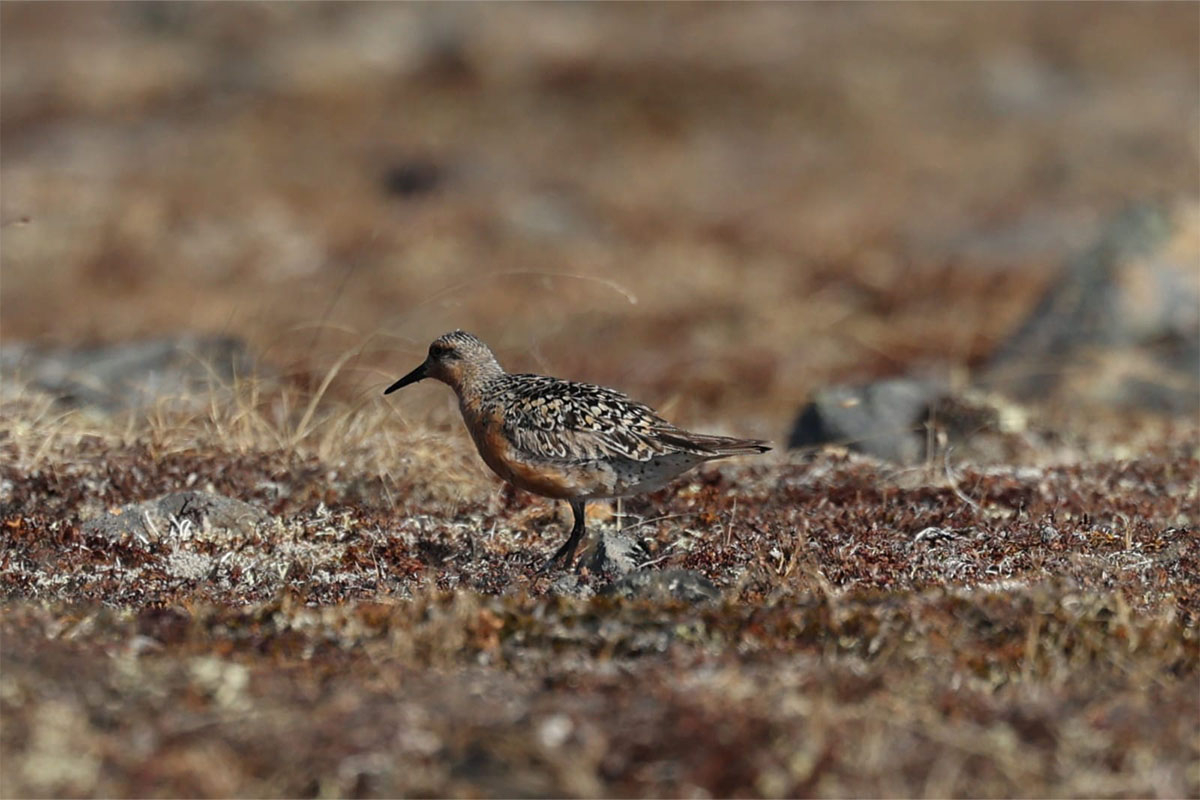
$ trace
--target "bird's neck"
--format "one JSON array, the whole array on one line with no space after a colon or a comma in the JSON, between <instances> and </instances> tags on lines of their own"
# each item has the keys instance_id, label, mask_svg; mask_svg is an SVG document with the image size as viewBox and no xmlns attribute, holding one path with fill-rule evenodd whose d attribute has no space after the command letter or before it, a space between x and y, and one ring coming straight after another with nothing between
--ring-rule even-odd
<instances>
[{"instance_id":1,"label":"bird's neck","mask_svg":"<svg viewBox=\"0 0 1200 800\"><path fill-rule=\"evenodd\" d=\"M476 401L488 394L490 387L505 376L506 372L494 358L489 360L464 365L457 374L454 381L451 385L458 395L461 402Z\"/></svg>"}]
</instances>

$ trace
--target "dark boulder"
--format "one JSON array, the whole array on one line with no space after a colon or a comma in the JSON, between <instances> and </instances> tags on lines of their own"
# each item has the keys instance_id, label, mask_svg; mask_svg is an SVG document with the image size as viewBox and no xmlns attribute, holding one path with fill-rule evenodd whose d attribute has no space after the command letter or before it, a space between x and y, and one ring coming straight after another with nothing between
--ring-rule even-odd
<instances>
[{"instance_id":1,"label":"dark boulder","mask_svg":"<svg viewBox=\"0 0 1200 800\"><path fill-rule=\"evenodd\" d=\"M838 385L821 389L800 412L788 440L788 448L800 448L831 444L839 444L884 459L905 463L919 459L923 452L923 426L931 408L948 392L945 382L936 379L897 378L856 385Z\"/></svg>"}]
</instances>

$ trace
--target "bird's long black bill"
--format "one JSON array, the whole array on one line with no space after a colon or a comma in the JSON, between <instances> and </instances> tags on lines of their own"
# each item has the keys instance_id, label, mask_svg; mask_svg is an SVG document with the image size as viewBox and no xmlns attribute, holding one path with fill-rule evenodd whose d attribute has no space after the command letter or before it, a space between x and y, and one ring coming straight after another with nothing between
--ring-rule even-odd
<instances>
[{"instance_id":1,"label":"bird's long black bill","mask_svg":"<svg viewBox=\"0 0 1200 800\"><path fill-rule=\"evenodd\" d=\"M385 390L384 395L389 394L399 389L416 382L423 380L427 377L427 364L423 363L403 377L398 380Z\"/></svg>"}]
</instances>

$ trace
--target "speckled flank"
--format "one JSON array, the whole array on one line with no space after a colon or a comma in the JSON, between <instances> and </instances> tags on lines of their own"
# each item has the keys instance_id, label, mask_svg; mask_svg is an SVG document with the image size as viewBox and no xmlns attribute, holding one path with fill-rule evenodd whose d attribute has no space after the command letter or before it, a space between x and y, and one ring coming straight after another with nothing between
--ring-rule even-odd
<instances>
[{"instance_id":1,"label":"speckled flank","mask_svg":"<svg viewBox=\"0 0 1200 800\"><path fill-rule=\"evenodd\" d=\"M558 552L569 560L582 533L582 503L589 499L615 497L655 490L700 463L729 456L761 453L771 449L767 442L690 433L673 426L648 407L615 390L599 386L536 375L506 373L485 344L473 335L457 330L432 342L426 362L389 388L388 392L428 377L447 382L457 393L464 420L485 463L503 479L534 494L570 500L577 517L570 541Z\"/></svg>"}]
</instances>

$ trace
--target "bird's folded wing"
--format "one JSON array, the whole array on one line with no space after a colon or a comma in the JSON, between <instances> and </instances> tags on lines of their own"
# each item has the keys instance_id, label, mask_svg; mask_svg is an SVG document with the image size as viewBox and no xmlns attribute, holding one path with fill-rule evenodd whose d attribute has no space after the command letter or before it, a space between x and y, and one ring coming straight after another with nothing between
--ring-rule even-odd
<instances>
[{"instance_id":1,"label":"bird's folded wing","mask_svg":"<svg viewBox=\"0 0 1200 800\"><path fill-rule=\"evenodd\" d=\"M646 461L656 456L678 451L679 447L660 438L663 433L681 433L643 404L633 401L618 391L593 385L520 374L511 390L513 403L505 422L505 433L519 450L535 458L572 461L617 458Z\"/></svg>"}]
</instances>

